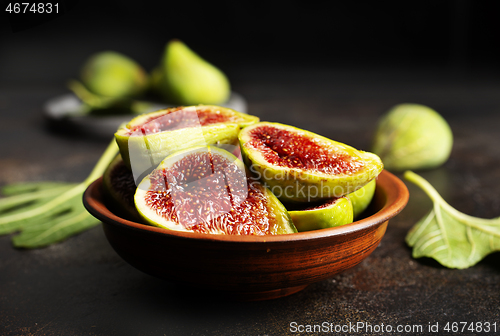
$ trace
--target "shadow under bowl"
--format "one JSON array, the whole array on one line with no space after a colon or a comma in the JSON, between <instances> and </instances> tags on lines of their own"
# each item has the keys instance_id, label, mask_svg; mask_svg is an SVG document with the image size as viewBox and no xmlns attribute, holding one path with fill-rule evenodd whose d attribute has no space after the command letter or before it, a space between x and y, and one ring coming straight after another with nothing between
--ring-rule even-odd
<instances>
[{"instance_id":1,"label":"shadow under bowl","mask_svg":"<svg viewBox=\"0 0 500 336\"><path fill-rule=\"evenodd\" d=\"M109 242L116 252L128 263L147 274L202 290L218 291L229 298L246 301L271 299L285 296L298 292L310 284L333 276L358 264L375 250L385 233L388 221L399 213L408 203L409 193L404 183L393 174L383 171L377 179L377 186L373 200L369 208L365 211L364 218L343 226L300 233L270 236L236 236L203 234L168 230L135 222L118 216L109 209L103 200L101 192L102 178L98 179L89 186L83 197L84 205L91 214L103 222L103 229Z\"/></svg>"}]
</instances>

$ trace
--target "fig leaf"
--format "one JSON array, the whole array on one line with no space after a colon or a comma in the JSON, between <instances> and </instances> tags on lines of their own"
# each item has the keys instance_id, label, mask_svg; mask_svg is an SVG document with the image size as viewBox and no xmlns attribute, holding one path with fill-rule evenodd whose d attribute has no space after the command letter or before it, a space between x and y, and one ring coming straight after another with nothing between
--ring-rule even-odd
<instances>
[{"instance_id":1,"label":"fig leaf","mask_svg":"<svg viewBox=\"0 0 500 336\"><path fill-rule=\"evenodd\" d=\"M4 194L9 196L0 199L0 234L6 234L21 231L19 235L13 237L12 241L15 247L26 248L37 248L47 246L65 239L99 224L99 221L87 212L82 202L82 196L88 185L101 175L119 151L115 141L112 141L90 174L84 182L78 184L54 182L32 182L9 185L3 188Z\"/></svg>"},{"instance_id":2,"label":"fig leaf","mask_svg":"<svg viewBox=\"0 0 500 336\"><path fill-rule=\"evenodd\" d=\"M429 182L411 171L407 171L404 175L405 179L419 186L433 200L433 209L412 227L406 237L407 244L413 248L413 258L428 257L435 259L444 266L450 268L464 269L473 266L489 254L496 251L500 251L500 217L489 219L479 218L467 215L451 207L439 194Z\"/></svg>"}]
</instances>

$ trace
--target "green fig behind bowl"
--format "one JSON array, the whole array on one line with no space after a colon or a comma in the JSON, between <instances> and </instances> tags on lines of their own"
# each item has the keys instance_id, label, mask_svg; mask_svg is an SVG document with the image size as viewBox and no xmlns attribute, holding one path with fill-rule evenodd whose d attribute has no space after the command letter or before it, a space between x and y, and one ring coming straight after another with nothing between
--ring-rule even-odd
<instances>
[{"instance_id":1,"label":"green fig behind bowl","mask_svg":"<svg viewBox=\"0 0 500 336\"><path fill-rule=\"evenodd\" d=\"M148 78L146 73L140 65L125 55L111 51L106 51L95 54L88 59L81 70L81 80L88 90L95 94L107 97L119 98L134 97L144 92L148 85Z\"/></svg>"},{"instance_id":2,"label":"green fig behind bowl","mask_svg":"<svg viewBox=\"0 0 500 336\"><path fill-rule=\"evenodd\" d=\"M317 134L290 126L276 123L262 122L244 128L239 135L240 145L245 161L258 176L264 181L280 200L292 202L308 202L336 197L341 197L357 190L376 177L383 170L383 164L377 155L361 151L347 145L328 139Z\"/></svg>"},{"instance_id":3,"label":"green fig behind bowl","mask_svg":"<svg viewBox=\"0 0 500 336\"><path fill-rule=\"evenodd\" d=\"M450 155L453 143L453 135L450 127L444 118L434 110L426 106L415 104L401 104L391 109L380 121L374 139L373 152L379 155L388 170L397 171L412 170L434 168L446 162Z\"/></svg>"},{"instance_id":4,"label":"green fig behind bowl","mask_svg":"<svg viewBox=\"0 0 500 336\"><path fill-rule=\"evenodd\" d=\"M220 104L228 100L230 93L230 86L229 81L223 72L202 58L194 52L182 42L178 40L172 40L167 45L159 67L158 69L154 70L153 82L159 92L165 99L168 103L183 105L208 104Z\"/></svg>"}]
</instances>

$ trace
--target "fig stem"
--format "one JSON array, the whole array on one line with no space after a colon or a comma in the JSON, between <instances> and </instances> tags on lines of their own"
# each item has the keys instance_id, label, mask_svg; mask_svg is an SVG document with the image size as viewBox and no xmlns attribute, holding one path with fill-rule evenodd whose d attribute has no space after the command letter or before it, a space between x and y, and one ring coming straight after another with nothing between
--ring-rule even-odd
<instances>
[{"instance_id":1,"label":"fig stem","mask_svg":"<svg viewBox=\"0 0 500 336\"><path fill-rule=\"evenodd\" d=\"M108 146L105 151L96 164L90 174L83 183L86 187L98 178L103 175L104 172L111 162L115 157L118 153L119 149L117 144L115 140L113 139Z\"/></svg>"},{"instance_id":2,"label":"fig stem","mask_svg":"<svg viewBox=\"0 0 500 336\"><path fill-rule=\"evenodd\" d=\"M461 220L468 225L472 227L478 228L478 225L496 225L500 224L500 217L492 219L487 219L475 217L468 215L457 210L447 203L430 183L422 177L411 171L406 171L404 174L404 178L420 187L431 199L435 203L442 207L446 212L457 219Z\"/></svg>"},{"instance_id":3,"label":"fig stem","mask_svg":"<svg viewBox=\"0 0 500 336\"><path fill-rule=\"evenodd\" d=\"M68 88L83 102L92 107L103 108L108 106L112 104L113 99L109 98L101 97L92 93L86 89L84 85L78 81L72 79L68 84Z\"/></svg>"},{"instance_id":4,"label":"fig stem","mask_svg":"<svg viewBox=\"0 0 500 336\"><path fill-rule=\"evenodd\" d=\"M83 102L80 112L82 114L88 114L94 109L106 109L120 104L128 106L128 107L133 115L137 115L154 110L155 106L153 103L142 100L136 100L123 97L119 98L111 97L106 97L100 96L91 92L80 82L75 80L70 80L67 85L70 90Z\"/></svg>"},{"instance_id":5,"label":"fig stem","mask_svg":"<svg viewBox=\"0 0 500 336\"><path fill-rule=\"evenodd\" d=\"M435 202L441 203L446 203L444 200L433 186L426 180L412 171L406 171L404 174L404 178L409 181L418 186Z\"/></svg>"}]
</instances>

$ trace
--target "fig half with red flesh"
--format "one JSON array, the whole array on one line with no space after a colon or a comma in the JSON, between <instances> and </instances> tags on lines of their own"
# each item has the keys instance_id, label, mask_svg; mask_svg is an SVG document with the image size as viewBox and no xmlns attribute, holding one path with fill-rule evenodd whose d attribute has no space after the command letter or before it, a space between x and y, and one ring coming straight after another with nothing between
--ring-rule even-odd
<instances>
[{"instance_id":1,"label":"fig half with red flesh","mask_svg":"<svg viewBox=\"0 0 500 336\"><path fill-rule=\"evenodd\" d=\"M114 134L125 164L131 168L136 182L141 180L145 173L149 173L155 167L167 156L177 151L196 146L203 146L217 144L238 144L237 135L241 128L259 121L257 117L241 113L230 109L217 106L199 105L198 106L180 107L166 109L142 115L133 119L125 126L121 128Z\"/></svg>"},{"instance_id":2,"label":"fig half with red flesh","mask_svg":"<svg viewBox=\"0 0 500 336\"><path fill-rule=\"evenodd\" d=\"M251 176L247 176L247 172L243 163L230 153L220 148L209 146L203 146L183 150L169 156L140 183L135 194L135 206L145 220L153 225L173 230L213 234L244 235L263 235L292 233L297 232L286 209L276 197L262 184Z\"/></svg>"},{"instance_id":3,"label":"fig half with red flesh","mask_svg":"<svg viewBox=\"0 0 500 336\"><path fill-rule=\"evenodd\" d=\"M289 213L295 226L299 232L321 229L339 226L351 223L353 222L353 207L350 200L347 196L345 196L338 198L333 198L326 201L322 201L316 204L306 203L296 203L292 205L285 205L289 211Z\"/></svg>"},{"instance_id":4,"label":"fig half with red flesh","mask_svg":"<svg viewBox=\"0 0 500 336\"><path fill-rule=\"evenodd\" d=\"M277 123L261 122L244 128L239 135L239 139L243 157L245 161L262 181L266 183L273 193L281 200L295 202L307 202L344 196L362 187L377 176L383 169L383 164L379 157L375 154L358 150L350 146L329 139L314 133L290 126Z\"/></svg>"}]
</instances>

